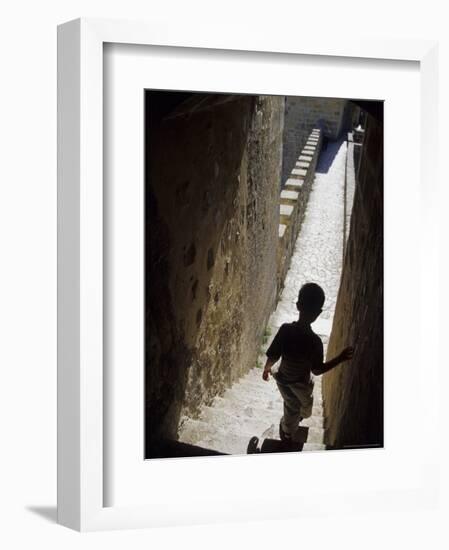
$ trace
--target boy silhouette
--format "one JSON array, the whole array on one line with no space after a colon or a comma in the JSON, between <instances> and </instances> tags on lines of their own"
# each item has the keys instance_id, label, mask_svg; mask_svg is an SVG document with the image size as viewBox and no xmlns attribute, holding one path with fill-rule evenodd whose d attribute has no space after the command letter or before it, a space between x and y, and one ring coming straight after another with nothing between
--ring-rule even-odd
<instances>
[{"instance_id":1,"label":"boy silhouette","mask_svg":"<svg viewBox=\"0 0 449 550\"><path fill-rule=\"evenodd\" d=\"M287 445L293 446L301 442L299 424L303 418L311 417L313 402L313 382L311 374L320 375L353 357L353 347L347 347L332 360L323 363L323 345L319 336L313 332L311 325L321 313L325 298L324 290L316 283L307 283L301 287L296 305L299 312L299 320L294 322L283 324L275 336L266 353L267 359L263 373L263 379L268 382L270 374L274 377L284 402L283 413L279 427L280 437ZM270 369L282 358L280 366L277 372L273 374Z\"/></svg>"}]
</instances>

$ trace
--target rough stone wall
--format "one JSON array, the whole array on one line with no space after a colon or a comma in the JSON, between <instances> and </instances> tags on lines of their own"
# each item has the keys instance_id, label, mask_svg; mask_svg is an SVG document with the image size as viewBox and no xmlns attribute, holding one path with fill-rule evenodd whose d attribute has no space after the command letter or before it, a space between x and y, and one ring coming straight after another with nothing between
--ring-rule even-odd
<instances>
[{"instance_id":1,"label":"rough stone wall","mask_svg":"<svg viewBox=\"0 0 449 550\"><path fill-rule=\"evenodd\" d=\"M337 139L348 122L350 117L348 111L348 101L344 99L335 99L312 97L304 97L288 96L285 100L285 112L283 161L282 176L282 184L286 181L294 166L299 153L303 147L313 127L321 127L325 138L330 139Z\"/></svg>"},{"instance_id":2,"label":"rough stone wall","mask_svg":"<svg viewBox=\"0 0 449 550\"><path fill-rule=\"evenodd\" d=\"M175 438L181 413L195 416L201 404L208 403L245 372L255 365L263 329L274 306L276 282L272 274L276 272L279 214L278 202L282 144L283 101L280 97L213 96L185 99L175 111L162 116L151 104L151 93L147 99L146 144L146 364L146 444L161 437Z\"/></svg>"},{"instance_id":3,"label":"rough stone wall","mask_svg":"<svg viewBox=\"0 0 449 550\"><path fill-rule=\"evenodd\" d=\"M323 376L323 393L326 422L326 442L332 448L372 445L383 445L383 122L383 116L376 117L368 116L365 142L361 154L360 167L355 195L349 236L344 261L342 277L328 349L327 358L333 357L349 344L356 348L352 361L338 367Z\"/></svg>"}]
</instances>

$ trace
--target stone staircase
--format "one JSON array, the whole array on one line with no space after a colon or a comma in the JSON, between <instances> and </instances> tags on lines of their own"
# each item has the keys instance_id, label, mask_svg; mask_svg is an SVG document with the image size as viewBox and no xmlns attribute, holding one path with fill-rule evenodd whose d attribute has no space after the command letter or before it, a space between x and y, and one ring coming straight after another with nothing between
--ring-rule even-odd
<instances>
[{"instance_id":1,"label":"stone staircase","mask_svg":"<svg viewBox=\"0 0 449 550\"><path fill-rule=\"evenodd\" d=\"M322 314L312 326L313 330L322 338L325 354L332 325L332 321L341 273L344 217L344 192L345 170L347 148L345 142L335 143L322 153L319 161L330 168L320 171L318 167L299 236L296 242L282 292L275 312L271 315L266 333L270 336L260 350L259 365L264 365L266 349L282 324L297 319L296 301L299 288L304 282L313 281L322 286L326 295L325 308ZM262 368L253 368L221 396L217 396L209 406L204 406L198 419L182 417L179 428L179 441L229 454L245 454L251 437L278 439L279 422L283 412L283 402L273 378L267 382L262 379ZM310 428L302 451L316 451L325 449L324 435L323 403L320 377L314 377L314 403L311 417L302 421L301 426ZM312 142L304 147L298 162L309 162L303 158L315 152L319 138L319 131L313 131L311 138ZM286 191L292 192L304 183L299 174L294 174L285 187L283 201L292 200ZM290 205L281 201L281 208ZM280 226L279 239L283 238ZM301 171L307 167L297 167Z\"/></svg>"},{"instance_id":2,"label":"stone staircase","mask_svg":"<svg viewBox=\"0 0 449 550\"><path fill-rule=\"evenodd\" d=\"M282 415L283 403L275 382L271 379L266 383L262 378L262 368L254 368L224 393L221 397L216 396L210 407L203 407L200 417L196 420L185 418L181 425L179 439L183 442L192 444L230 454L245 454L250 438L255 435L262 439L267 438L279 439L278 426ZM302 421L301 425L309 428L307 441L304 445L303 451L321 450L325 448L323 441L324 434L321 389L321 381L319 377L315 378L314 396L314 404L311 418Z\"/></svg>"},{"instance_id":3,"label":"stone staircase","mask_svg":"<svg viewBox=\"0 0 449 550\"><path fill-rule=\"evenodd\" d=\"M307 197L301 197L305 187L311 187L313 175L319 152L320 146L321 133L319 129L313 129L295 165L280 194L280 213L279 236L280 239L284 238L287 228L292 225L292 219L299 205L307 202ZM280 248L285 248L284 244L280 241ZM293 229L293 236L297 234L294 227Z\"/></svg>"}]
</instances>

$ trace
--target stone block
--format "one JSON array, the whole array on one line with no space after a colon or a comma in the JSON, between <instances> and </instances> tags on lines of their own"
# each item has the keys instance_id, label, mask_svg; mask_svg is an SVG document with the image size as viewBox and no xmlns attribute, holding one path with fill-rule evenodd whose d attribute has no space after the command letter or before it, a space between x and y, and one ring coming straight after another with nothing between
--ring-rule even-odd
<instances>
[{"instance_id":1,"label":"stone block","mask_svg":"<svg viewBox=\"0 0 449 550\"><path fill-rule=\"evenodd\" d=\"M307 170L303 169L296 169L296 168L292 170L291 174L294 176L305 177L307 174Z\"/></svg>"},{"instance_id":2,"label":"stone block","mask_svg":"<svg viewBox=\"0 0 449 550\"><path fill-rule=\"evenodd\" d=\"M288 205L282 204L280 206L280 215L282 216L286 216L288 217L292 215L294 208L292 205Z\"/></svg>"},{"instance_id":3,"label":"stone block","mask_svg":"<svg viewBox=\"0 0 449 550\"><path fill-rule=\"evenodd\" d=\"M280 195L281 199L292 200L297 200L299 196L299 194L297 191L285 190L286 189L282 190Z\"/></svg>"},{"instance_id":4,"label":"stone block","mask_svg":"<svg viewBox=\"0 0 449 550\"><path fill-rule=\"evenodd\" d=\"M301 155L298 157L298 161L302 161L311 162L313 158L312 156L306 155Z\"/></svg>"},{"instance_id":5,"label":"stone block","mask_svg":"<svg viewBox=\"0 0 449 550\"><path fill-rule=\"evenodd\" d=\"M304 182L304 180L303 179L295 178L289 178L286 183L285 185L289 187L293 187L294 188L299 189L303 186Z\"/></svg>"},{"instance_id":6,"label":"stone block","mask_svg":"<svg viewBox=\"0 0 449 550\"><path fill-rule=\"evenodd\" d=\"M302 450L306 452L321 451L326 450L326 446L324 444L316 443L310 443L306 442L304 445Z\"/></svg>"},{"instance_id":7,"label":"stone block","mask_svg":"<svg viewBox=\"0 0 449 550\"><path fill-rule=\"evenodd\" d=\"M278 235L279 233L279 238L282 238L284 235L287 228L288 227L284 224L279 224Z\"/></svg>"},{"instance_id":8,"label":"stone block","mask_svg":"<svg viewBox=\"0 0 449 550\"><path fill-rule=\"evenodd\" d=\"M295 168L300 169L308 169L310 165L310 162L302 161L297 161L295 167Z\"/></svg>"}]
</instances>

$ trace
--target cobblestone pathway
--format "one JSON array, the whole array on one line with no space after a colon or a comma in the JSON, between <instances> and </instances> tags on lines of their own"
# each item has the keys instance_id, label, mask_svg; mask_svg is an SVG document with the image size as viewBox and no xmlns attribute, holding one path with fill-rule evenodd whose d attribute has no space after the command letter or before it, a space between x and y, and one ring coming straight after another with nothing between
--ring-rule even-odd
<instances>
[{"instance_id":1,"label":"cobblestone pathway","mask_svg":"<svg viewBox=\"0 0 449 550\"><path fill-rule=\"evenodd\" d=\"M300 286L306 282L312 281L321 285L325 291L326 299L322 314L313 325L314 331L321 336L326 350L332 323L341 272L344 216L344 185L347 144L341 141L329 144L327 149L321 153L313 186L302 227L285 281L285 286L278 305L269 322L270 338L265 347L267 347L281 325L295 320L298 315L295 304ZM180 434L181 441L232 454L245 454L249 440L252 436L278 438L278 426L282 411L282 401L274 380L262 381L262 369L254 368L230 388L220 397L216 397L210 407L204 407L198 420L184 418L181 423ZM321 384L321 377L315 377L313 415L300 424L309 428L307 441L303 451L324 449L323 438L323 414ZM264 364L266 356L262 355L259 363Z\"/></svg>"}]
</instances>

